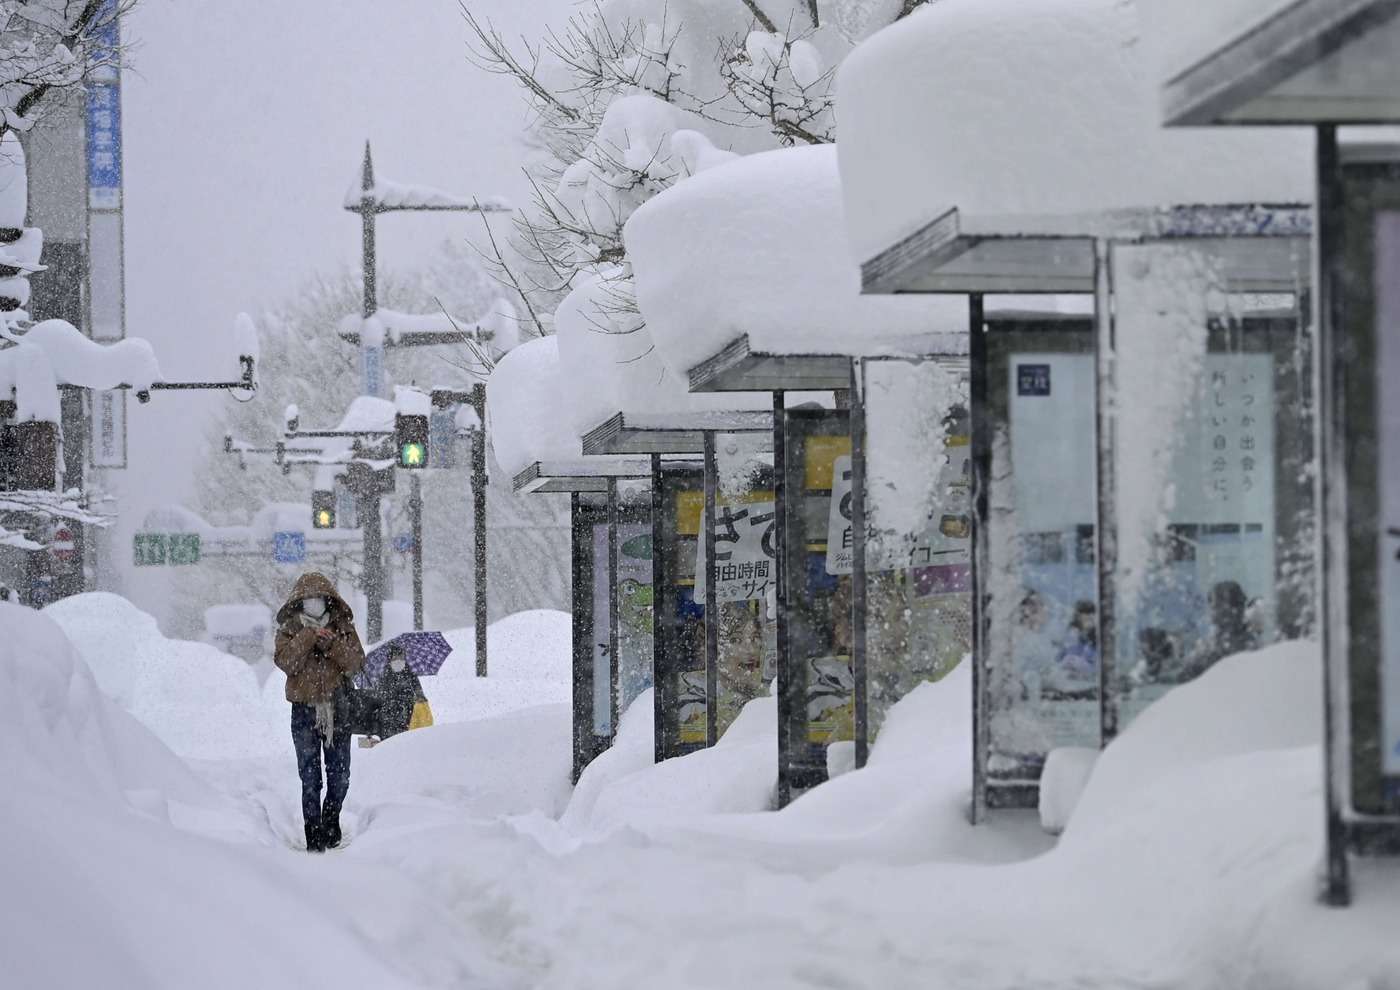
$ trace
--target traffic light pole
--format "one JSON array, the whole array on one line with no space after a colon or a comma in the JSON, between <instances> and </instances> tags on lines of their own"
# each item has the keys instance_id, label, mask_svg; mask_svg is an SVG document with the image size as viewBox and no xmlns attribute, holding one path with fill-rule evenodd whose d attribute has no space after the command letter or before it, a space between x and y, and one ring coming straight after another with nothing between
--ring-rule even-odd
<instances>
[{"instance_id":1,"label":"traffic light pole","mask_svg":"<svg viewBox=\"0 0 1400 990\"><path fill-rule=\"evenodd\" d=\"M409 508L411 529L412 552L413 627L415 631L421 631L424 627L423 574L422 501L421 482L418 473L413 473L411 478Z\"/></svg>"}]
</instances>

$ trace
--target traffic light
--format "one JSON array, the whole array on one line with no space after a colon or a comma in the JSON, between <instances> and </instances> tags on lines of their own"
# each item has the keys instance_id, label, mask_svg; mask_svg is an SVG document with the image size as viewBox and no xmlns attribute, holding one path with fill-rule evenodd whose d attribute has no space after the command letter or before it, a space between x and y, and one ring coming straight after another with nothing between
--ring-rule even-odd
<instances>
[{"instance_id":1,"label":"traffic light","mask_svg":"<svg viewBox=\"0 0 1400 990\"><path fill-rule=\"evenodd\" d=\"M395 438L398 455L398 466L407 469L422 469L428 467L429 453L429 417L425 415L413 415L400 413L395 416Z\"/></svg>"},{"instance_id":2,"label":"traffic light","mask_svg":"<svg viewBox=\"0 0 1400 990\"><path fill-rule=\"evenodd\" d=\"M314 529L332 529L336 527L336 501L334 491L316 490L312 494L312 520Z\"/></svg>"}]
</instances>

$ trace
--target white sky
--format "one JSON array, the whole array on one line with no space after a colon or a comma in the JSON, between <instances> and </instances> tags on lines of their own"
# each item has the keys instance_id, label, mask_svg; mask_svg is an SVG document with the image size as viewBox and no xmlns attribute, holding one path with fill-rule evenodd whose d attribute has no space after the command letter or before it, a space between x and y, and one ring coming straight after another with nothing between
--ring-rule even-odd
<instances>
[{"instance_id":1,"label":"white sky","mask_svg":"<svg viewBox=\"0 0 1400 990\"><path fill-rule=\"evenodd\" d=\"M124 28L133 63L123 80L127 310L128 335L150 339L169 378L228 372L211 346L211 335L224 333L237 312L281 302L313 271L359 264L359 219L341 208L343 193L357 176L365 139L373 141L377 175L467 194L504 194L524 206L530 195L520 171L525 108L511 81L476 70L466 59L467 29L455 0L143 0ZM117 535L118 556L128 565L132 531L152 505L178 500L189 492L189 469L200 453L205 417L228 397L218 393L164 394L129 410L130 468L121 477L123 525ZM480 224L474 217L390 215L379 222L379 259L385 267L404 268L427 258L444 237L464 236ZM542 22L562 24L574 0L469 0L474 12L493 18L508 36L540 37ZM143 569L125 590L158 615L168 576Z\"/></svg>"}]
</instances>

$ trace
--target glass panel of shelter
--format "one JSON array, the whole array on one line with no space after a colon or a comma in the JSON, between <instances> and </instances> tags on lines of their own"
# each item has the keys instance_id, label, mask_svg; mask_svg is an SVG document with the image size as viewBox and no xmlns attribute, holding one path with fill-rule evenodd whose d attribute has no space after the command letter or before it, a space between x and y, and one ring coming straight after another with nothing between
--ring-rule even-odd
<instances>
[{"instance_id":1,"label":"glass panel of shelter","mask_svg":"<svg viewBox=\"0 0 1400 990\"><path fill-rule=\"evenodd\" d=\"M986 608L979 706L986 727L977 758L988 807L1034 806L1040 771L1051 748L1099 745L1099 717L1096 633L1095 524L1094 331L1088 318L1025 313L1000 313L986 318L986 395L973 395L973 402L987 411L987 429L977 431L978 442L991 448L972 452L989 460L986 519L981 522L987 574L978 574L978 592Z\"/></svg>"},{"instance_id":2,"label":"glass panel of shelter","mask_svg":"<svg viewBox=\"0 0 1400 990\"><path fill-rule=\"evenodd\" d=\"M716 579L716 616L715 738L719 739L747 703L764 694L777 672L776 600L777 554L771 437L753 433L718 433L715 438L715 537L716 559L714 568L705 568L705 539L698 540L696 600L704 602L707 575Z\"/></svg>"},{"instance_id":3,"label":"glass panel of shelter","mask_svg":"<svg viewBox=\"0 0 1400 990\"><path fill-rule=\"evenodd\" d=\"M606 699L611 680L608 668L607 633L610 622L608 602L607 505L605 496L575 493L571 497L571 548L573 688L573 780L577 780L584 767L611 744L611 711ZM600 677L603 700L600 704ZM601 553L598 536L602 532Z\"/></svg>"},{"instance_id":4,"label":"glass panel of shelter","mask_svg":"<svg viewBox=\"0 0 1400 990\"><path fill-rule=\"evenodd\" d=\"M616 485L613 506L615 534L615 568L613 574L613 637L615 661L612 677L615 711L619 720L639 696L652 687L654 670L653 549L651 484L649 480L621 480Z\"/></svg>"},{"instance_id":5,"label":"glass panel of shelter","mask_svg":"<svg viewBox=\"0 0 1400 990\"><path fill-rule=\"evenodd\" d=\"M851 575L839 573L832 556L841 549L829 543L829 533L841 526L840 503L832 498L836 461L851 456L850 419L848 411L801 407L785 410L782 417L784 526L781 545L785 611L784 633L779 635L779 793L782 801L827 779L827 750L833 743L854 742L854 675L852 667Z\"/></svg>"},{"instance_id":6,"label":"glass panel of shelter","mask_svg":"<svg viewBox=\"0 0 1400 990\"><path fill-rule=\"evenodd\" d=\"M864 554L864 605L855 616L865 631L856 674L867 679L864 718L858 720L858 761L876 737L890 707L922 682L942 679L971 649L971 454L966 367L950 368L934 359L866 358L859 363L863 471L859 514L845 508L854 489L850 458L836 460L836 499L845 525L840 537L842 552L834 556L840 573L851 573L855 554ZM856 513L864 517L864 538L852 538Z\"/></svg>"},{"instance_id":7,"label":"glass panel of shelter","mask_svg":"<svg viewBox=\"0 0 1400 990\"><path fill-rule=\"evenodd\" d=\"M1328 575L1333 623L1348 630L1344 655L1329 656L1329 664L1345 664L1344 689L1335 693L1333 723L1347 728L1336 770L1343 778L1332 783L1351 833L1350 848L1362 852L1396 851L1400 846L1395 824L1400 820L1400 391L1394 386L1400 370L1400 162L1347 162L1341 171L1344 240L1340 265L1347 300L1333 358L1345 379L1345 394L1332 402L1333 421L1323 435L1331 463L1345 468L1328 475L1334 499L1345 504L1345 530L1328 534L1336 545L1345 546L1346 572ZM1339 369L1324 369L1336 380Z\"/></svg>"},{"instance_id":8,"label":"glass panel of shelter","mask_svg":"<svg viewBox=\"0 0 1400 990\"><path fill-rule=\"evenodd\" d=\"M660 761L705 747L707 740L707 704L704 607L695 597L696 548L703 511L703 472L698 462L663 462L654 474L653 515L653 569L656 760Z\"/></svg>"},{"instance_id":9,"label":"glass panel of shelter","mask_svg":"<svg viewBox=\"0 0 1400 990\"><path fill-rule=\"evenodd\" d=\"M1268 297L1231 294L1210 247L1157 242L1113 246L1110 263L1113 281L1116 378L1113 511L1117 532L1114 574L1112 644L1104 720L1107 738L1126 727L1142 710L1177 685L1193 680L1226 656L1309 634L1314 621L1312 389L1310 333L1297 305L1302 293ZM1300 245L1299 269L1306 270L1305 246Z\"/></svg>"}]
</instances>

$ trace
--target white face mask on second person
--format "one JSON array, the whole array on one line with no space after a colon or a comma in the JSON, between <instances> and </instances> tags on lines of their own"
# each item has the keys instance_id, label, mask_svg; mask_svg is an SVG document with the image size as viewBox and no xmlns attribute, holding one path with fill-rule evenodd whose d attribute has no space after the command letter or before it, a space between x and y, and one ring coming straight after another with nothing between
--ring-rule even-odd
<instances>
[{"instance_id":1,"label":"white face mask on second person","mask_svg":"<svg viewBox=\"0 0 1400 990\"><path fill-rule=\"evenodd\" d=\"M302 609L307 615L318 619L324 616L327 608L325 599L320 597L312 597L302 600Z\"/></svg>"},{"instance_id":2,"label":"white face mask on second person","mask_svg":"<svg viewBox=\"0 0 1400 990\"><path fill-rule=\"evenodd\" d=\"M389 665L391 670L395 672L402 672L406 665L405 660L401 657L396 657L391 660Z\"/></svg>"}]
</instances>

